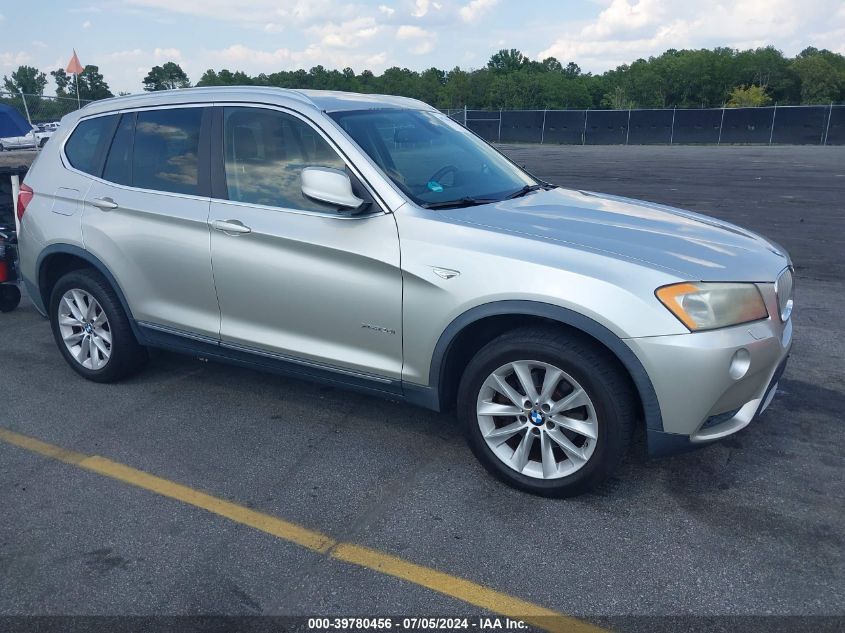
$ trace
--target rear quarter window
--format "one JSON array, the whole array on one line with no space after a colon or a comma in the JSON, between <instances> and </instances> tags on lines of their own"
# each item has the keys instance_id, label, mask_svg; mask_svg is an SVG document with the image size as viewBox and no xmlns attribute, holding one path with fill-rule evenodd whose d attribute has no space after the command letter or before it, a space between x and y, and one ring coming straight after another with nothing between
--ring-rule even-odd
<instances>
[{"instance_id":1,"label":"rear quarter window","mask_svg":"<svg viewBox=\"0 0 845 633\"><path fill-rule=\"evenodd\" d=\"M84 120L79 123L68 139L65 145L65 154L72 167L89 174L99 176L100 158L104 147L108 140L118 115L108 115Z\"/></svg>"}]
</instances>

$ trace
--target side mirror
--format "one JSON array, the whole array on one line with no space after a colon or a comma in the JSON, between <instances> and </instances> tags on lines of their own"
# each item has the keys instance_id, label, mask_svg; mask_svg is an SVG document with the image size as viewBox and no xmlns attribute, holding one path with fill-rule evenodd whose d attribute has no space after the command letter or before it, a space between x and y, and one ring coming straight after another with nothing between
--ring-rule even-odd
<instances>
[{"instance_id":1,"label":"side mirror","mask_svg":"<svg viewBox=\"0 0 845 633\"><path fill-rule=\"evenodd\" d=\"M305 167L301 173L301 189L303 194L312 199L346 208L357 209L364 204L365 200L355 196L352 190L352 184L348 174L341 170L322 167Z\"/></svg>"}]
</instances>

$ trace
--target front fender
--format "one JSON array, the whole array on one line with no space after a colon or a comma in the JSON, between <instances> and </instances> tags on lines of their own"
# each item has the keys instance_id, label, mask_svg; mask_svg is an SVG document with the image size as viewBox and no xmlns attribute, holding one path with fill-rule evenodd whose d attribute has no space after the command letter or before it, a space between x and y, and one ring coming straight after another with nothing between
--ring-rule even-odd
<instances>
[{"instance_id":1,"label":"front fender","mask_svg":"<svg viewBox=\"0 0 845 633\"><path fill-rule=\"evenodd\" d=\"M551 304L521 300L505 300L488 303L471 308L454 319L442 333L435 347L430 366L429 383L432 388L429 397L437 400L432 408L441 409L440 399L445 391L445 370L449 351L453 343L464 329L479 320L495 316L514 315L533 316L545 318L576 329L590 336L609 350L622 364L630 375L640 398L647 428L658 431L663 431L662 417L656 393L650 378L637 356L625 342L609 329L596 321L575 311Z\"/></svg>"}]
</instances>

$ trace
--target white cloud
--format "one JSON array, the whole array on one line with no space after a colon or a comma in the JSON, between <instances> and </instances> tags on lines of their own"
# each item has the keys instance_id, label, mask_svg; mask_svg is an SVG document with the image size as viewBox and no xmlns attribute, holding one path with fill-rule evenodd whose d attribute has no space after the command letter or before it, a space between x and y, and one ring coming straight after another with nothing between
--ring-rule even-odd
<instances>
[{"instance_id":1,"label":"white cloud","mask_svg":"<svg viewBox=\"0 0 845 633\"><path fill-rule=\"evenodd\" d=\"M466 22L472 22L491 9L498 3L498 0L471 0L470 2L459 9L459 14L462 20Z\"/></svg>"},{"instance_id":2,"label":"white cloud","mask_svg":"<svg viewBox=\"0 0 845 633\"><path fill-rule=\"evenodd\" d=\"M268 33L278 33L284 30L284 26L276 23L271 22L264 25L263 30Z\"/></svg>"},{"instance_id":3,"label":"white cloud","mask_svg":"<svg viewBox=\"0 0 845 633\"><path fill-rule=\"evenodd\" d=\"M33 40L31 43L33 47L40 48L47 48L48 44L40 40Z\"/></svg>"},{"instance_id":4,"label":"white cloud","mask_svg":"<svg viewBox=\"0 0 845 633\"><path fill-rule=\"evenodd\" d=\"M0 66L16 68L21 65L28 64L31 60L30 56L27 52L21 51L19 52L0 52Z\"/></svg>"},{"instance_id":5,"label":"white cloud","mask_svg":"<svg viewBox=\"0 0 845 633\"><path fill-rule=\"evenodd\" d=\"M596 21L583 29L584 36L605 37L621 32L629 32L657 23L665 12L661 0L612 0L611 5L600 13Z\"/></svg>"},{"instance_id":6,"label":"white cloud","mask_svg":"<svg viewBox=\"0 0 845 633\"><path fill-rule=\"evenodd\" d=\"M116 61L120 61L136 59L143 57L145 54L143 50L139 48L121 51L115 51L104 56L106 60Z\"/></svg>"},{"instance_id":7,"label":"white cloud","mask_svg":"<svg viewBox=\"0 0 845 633\"><path fill-rule=\"evenodd\" d=\"M291 51L285 48L280 48L273 51L263 51L252 49L240 43L221 50L208 52L208 57L225 67L239 69L257 67L269 68L274 67L278 69L288 67L292 56Z\"/></svg>"},{"instance_id":8,"label":"white cloud","mask_svg":"<svg viewBox=\"0 0 845 633\"><path fill-rule=\"evenodd\" d=\"M793 55L806 46L825 39L812 34L814 25L826 25L828 34L836 29L835 9L840 5L836 0L745 0L702 2L678 2L671 0L610 0L594 20L563 34L536 55L537 59L554 56L564 63L575 61L586 70L598 72L644 57L660 54L670 48L711 48L717 46L729 46L741 49L773 44Z\"/></svg>"},{"instance_id":9,"label":"white cloud","mask_svg":"<svg viewBox=\"0 0 845 633\"><path fill-rule=\"evenodd\" d=\"M91 27L91 21L89 20L87 20L82 23L82 27L83 29L87 29Z\"/></svg>"},{"instance_id":10,"label":"white cloud","mask_svg":"<svg viewBox=\"0 0 845 633\"><path fill-rule=\"evenodd\" d=\"M429 34L422 28L417 26L407 25L401 25L397 30L396 38L402 40L423 37L427 36Z\"/></svg>"},{"instance_id":11,"label":"white cloud","mask_svg":"<svg viewBox=\"0 0 845 633\"><path fill-rule=\"evenodd\" d=\"M411 11L411 16L417 18L421 18L429 14L431 10L439 11L443 6L440 2L428 0L415 0L414 7Z\"/></svg>"},{"instance_id":12,"label":"white cloud","mask_svg":"<svg viewBox=\"0 0 845 633\"><path fill-rule=\"evenodd\" d=\"M410 45L410 50L413 54L420 55L428 53L433 50L437 40L437 34L426 30L418 26L410 25L401 25L397 30L396 35L396 39L402 41L408 41Z\"/></svg>"},{"instance_id":13,"label":"white cloud","mask_svg":"<svg viewBox=\"0 0 845 633\"><path fill-rule=\"evenodd\" d=\"M391 15L395 14L395 9L385 5L378 5L378 10L382 13L388 16L393 16Z\"/></svg>"},{"instance_id":14,"label":"white cloud","mask_svg":"<svg viewBox=\"0 0 845 633\"><path fill-rule=\"evenodd\" d=\"M313 26L308 29L309 34L319 36L322 46L337 48L355 48L376 36L384 27L376 22L374 17L360 17L338 24L331 22Z\"/></svg>"},{"instance_id":15,"label":"white cloud","mask_svg":"<svg viewBox=\"0 0 845 633\"><path fill-rule=\"evenodd\" d=\"M176 48L155 48L153 52L153 57L156 62L164 62L169 61L180 62L182 58L182 54L180 50Z\"/></svg>"},{"instance_id":16,"label":"white cloud","mask_svg":"<svg viewBox=\"0 0 845 633\"><path fill-rule=\"evenodd\" d=\"M220 50L204 51L203 58L214 67L242 70L251 74L266 73L312 66L320 64L328 68L343 68L349 66L355 68L359 71L367 68L379 73L386 67L387 57L386 52L368 53L357 53L344 49L323 48L316 45L311 45L302 50L294 50L282 48L271 51L256 50L242 44L237 44Z\"/></svg>"},{"instance_id":17,"label":"white cloud","mask_svg":"<svg viewBox=\"0 0 845 633\"><path fill-rule=\"evenodd\" d=\"M121 0L125 4L161 12L167 12L226 21L236 24L262 28L269 22L293 22L302 25L318 21L325 16L340 17L351 16L356 10L354 6L344 3L336 4L335 0L241 0L237 2L230 0Z\"/></svg>"},{"instance_id":18,"label":"white cloud","mask_svg":"<svg viewBox=\"0 0 845 633\"><path fill-rule=\"evenodd\" d=\"M5 20L5 16L4 15L0 13L0 22L4 21Z\"/></svg>"},{"instance_id":19,"label":"white cloud","mask_svg":"<svg viewBox=\"0 0 845 633\"><path fill-rule=\"evenodd\" d=\"M429 0L415 0L415 4L414 8L411 12L412 17L424 17L428 13L429 7Z\"/></svg>"}]
</instances>

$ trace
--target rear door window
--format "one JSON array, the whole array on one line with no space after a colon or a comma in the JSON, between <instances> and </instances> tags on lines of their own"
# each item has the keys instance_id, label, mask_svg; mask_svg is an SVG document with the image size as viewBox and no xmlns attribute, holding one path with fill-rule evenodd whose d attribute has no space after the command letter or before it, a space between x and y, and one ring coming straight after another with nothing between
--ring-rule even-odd
<instances>
[{"instance_id":1,"label":"rear door window","mask_svg":"<svg viewBox=\"0 0 845 633\"><path fill-rule=\"evenodd\" d=\"M185 194L198 195L198 162L200 131L203 108L173 108L138 112L135 125L134 146L132 151L131 172L132 186L152 190Z\"/></svg>"},{"instance_id":2,"label":"rear door window","mask_svg":"<svg viewBox=\"0 0 845 633\"><path fill-rule=\"evenodd\" d=\"M109 115L84 120L79 123L68 139L64 148L67 159L74 168L97 177L101 166L101 157L118 115Z\"/></svg>"}]
</instances>

